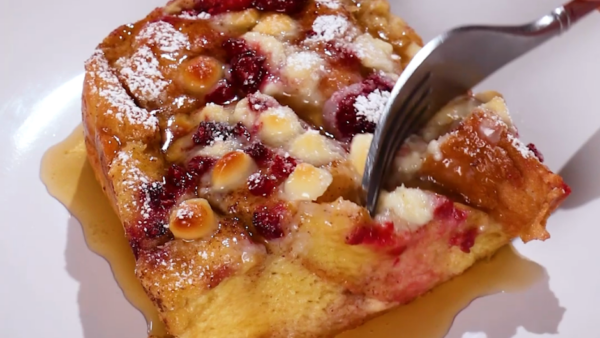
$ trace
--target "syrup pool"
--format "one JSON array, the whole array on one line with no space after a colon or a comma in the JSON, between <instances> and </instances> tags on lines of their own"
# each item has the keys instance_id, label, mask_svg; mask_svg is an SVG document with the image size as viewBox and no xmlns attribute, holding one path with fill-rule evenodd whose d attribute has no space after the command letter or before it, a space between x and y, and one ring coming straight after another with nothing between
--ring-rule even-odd
<instances>
[{"instance_id":1,"label":"syrup pool","mask_svg":"<svg viewBox=\"0 0 600 338\"><path fill-rule=\"evenodd\" d=\"M121 224L96 180L92 168L87 161L82 128L78 127L66 140L48 150L42 161L42 179L51 195L60 201L81 224L89 248L109 262L116 280L129 302L143 313L148 323L148 332L157 337L165 337L165 331L157 312L134 275L135 264L134 257L124 236ZM336 338L398 338L401 332L403 337L441 338L447 333L455 316L472 301L479 297L501 292L514 292L528 288L543 277L544 271L542 267L519 256L510 246L506 246L490 259L478 263L462 275L436 288L424 296L409 304L387 313L368 322L359 328L341 334Z\"/></svg>"},{"instance_id":2,"label":"syrup pool","mask_svg":"<svg viewBox=\"0 0 600 338\"><path fill-rule=\"evenodd\" d=\"M81 223L86 241L90 249L107 260L110 265L116 280L129 302L143 313L148 323L148 331L153 335L160 337L165 335L164 327L153 305L135 276L135 259L127 241L121 224L95 177L92 167L87 160L82 127L80 126L64 141L48 150L43 158L42 163L41 177L50 194L62 203L69 211Z\"/></svg>"}]
</instances>

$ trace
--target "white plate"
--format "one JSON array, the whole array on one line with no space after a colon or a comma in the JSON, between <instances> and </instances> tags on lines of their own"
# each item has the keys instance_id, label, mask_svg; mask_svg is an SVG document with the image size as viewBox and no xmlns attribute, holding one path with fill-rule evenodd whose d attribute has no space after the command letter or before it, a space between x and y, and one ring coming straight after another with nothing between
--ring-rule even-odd
<instances>
[{"instance_id":1,"label":"white plate","mask_svg":"<svg viewBox=\"0 0 600 338\"><path fill-rule=\"evenodd\" d=\"M139 0L121 1L32 0L5 3L0 14L0 211L3 220L0 242L0 337L12 338L54 337L59 338L86 338L145 337L145 320L124 298L104 260L87 249L81 230L62 205L48 195L39 177L41 157L48 147L64 139L79 122L83 62L102 38L120 24L138 19L160 4L161 0ZM574 28L566 36L555 40L508 67L480 87L504 92L525 141L535 140L551 168L562 173L575 193L551 219L548 226L553 238L543 243L515 244L519 252L545 267L549 277L520 293L497 295L476 300L458 316L448 336L453 338L600 337L597 310L600 299L600 271L597 252L600 229L598 225L600 143L600 14L595 14ZM393 8L427 39L453 26L470 23L520 23L539 16L560 4L560 0L527 1L519 0L398 0Z\"/></svg>"}]
</instances>

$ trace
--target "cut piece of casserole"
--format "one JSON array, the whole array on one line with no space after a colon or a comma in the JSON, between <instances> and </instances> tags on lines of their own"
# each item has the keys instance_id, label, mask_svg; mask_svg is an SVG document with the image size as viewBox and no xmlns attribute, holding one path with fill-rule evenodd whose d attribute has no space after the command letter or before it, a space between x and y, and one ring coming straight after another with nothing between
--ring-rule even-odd
<instances>
[{"instance_id":1,"label":"cut piece of casserole","mask_svg":"<svg viewBox=\"0 0 600 338\"><path fill-rule=\"evenodd\" d=\"M83 118L89 159L122 224L137 261L137 275L172 337L331 337L393 307L404 304L461 272L518 236L525 241L549 238L544 226L548 216L568 194L570 189L541 163L538 150L521 142L500 94L465 95L448 105L418 134L410 138L399 151L375 217L371 218L359 202L360 181L372 134L398 75L423 43L403 21L389 14L387 1L292 0L185 0L168 3L137 23L119 27L104 40L87 63L83 100Z\"/></svg>"}]
</instances>

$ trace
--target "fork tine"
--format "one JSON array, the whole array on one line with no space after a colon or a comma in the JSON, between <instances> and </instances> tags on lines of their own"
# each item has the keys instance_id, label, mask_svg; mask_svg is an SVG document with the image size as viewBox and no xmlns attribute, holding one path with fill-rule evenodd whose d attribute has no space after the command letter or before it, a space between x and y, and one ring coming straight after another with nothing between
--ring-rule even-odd
<instances>
[{"instance_id":1,"label":"fork tine","mask_svg":"<svg viewBox=\"0 0 600 338\"><path fill-rule=\"evenodd\" d=\"M368 156L367 161L366 168L365 173L362 184L366 195L367 208L371 211L376 207L377 197L381 188L380 185L382 178L389 169L389 165L394 156L395 152L394 143L397 143L395 136L400 128L404 125L404 121L407 116L415 119L411 112L417 107L421 105L429 94L429 86L426 85L431 77L431 73L427 73L420 79L412 89L406 99L402 104L398 110L393 107L388 107L388 109L394 109L394 112L388 111L386 115L381 119L380 123L389 118L391 123L386 122L385 125L390 125L392 129L383 133L384 137L379 144L378 154L373 158ZM423 88L428 88L426 89L423 93Z\"/></svg>"},{"instance_id":2,"label":"fork tine","mask_svg":"<svg viewBox=\"0 0 600 338\"><path fill-rule=\"evenodd\" d=\"M395 151L395 145L394 140L396 136L403 128L407 120L411 121L414 118L413 113L416 107L420 106L425 98L430 94L430 88L426 85L431 76L432 75L429 73L421 79L410 94L408 98L398 110L398 113L391 115L392 121L391 125L393 129L391 131L388 135L388 138L384 144L384 149L381 150L384 155ZM421 93L423 88L427 88L428 89Z\"/></svg>"},{"instance_id":3,"label":"fork tine","mask_svg":"<svg viewBox=\"0 0 600 338\"><path fill-rule=\"evenodd\" d=\"M396 137L395 135L399 133L405 129L413 122L416 117L413 112L424 103L431 93L431 88L428 84L428 81L431 76L429 74L420 84L420 85L411 95L408 101L412 101L415 97L417 98L413 104L409 107L407 107L408 105L402 107L402 110L399 110L393 121L394 127L392 137ZM426 89L422 93L418 93L422 90L420 89Z\"/></svg>"},{"instance_id":4,"label":"fork tine","mask_svg":"<svg viewBox=\"0 0 600 338\"><path fill-rule=\"evenodd\" d=\"M400 138L404 136L411 136L407 134L417 132L420 127L420 123L422 114L427 111L430 106L428 100L432 92L431 86L427 88L427 89L421 96L411 110L404 113L405 117L402 122L398 127L396 135L393 135L395 139ZM392 147L397 149L399 144L393 143Z\"/></svg>"},{"instance_id":5,"label":"fork tine","mask_svg":"<svg viewBox=\"0 0 600 338\"><path fill-rule=\"evenodd\" d=\"M417 122L421 116L425 115L425 112L429 109L429 105L426 99L431 95L431 89L429 88L420 98L418 102L410 111L406 112L406 117L402 126L393 136L391 143L391 150L385 156L390 158L386 160L386 166L389 168L399 149L410 134L419 130L421 124Z\"/></svg>"},{"instance_id":6,"label":"fork tine","mask_svg":"<svg viewBox=\"0 0 600 338\"><path fill-rule=\"evenodd\" d=\"M431 77L430 73L420 82L420 86L411 94L411 99L407 101L413 101L413 98L417 97L414 103L411 107L403 107L406 109L399 112L394 122L394 128L389 141L387 143L389 146L385 154L386 159L384 161L387 169L390 165L407 133L411 133L415 121L426 109L428 105L427 100L431 94L432 90L428 83ZM422 93L418 93L424 88L426 88Z\"/></svg>"}]
</instances>

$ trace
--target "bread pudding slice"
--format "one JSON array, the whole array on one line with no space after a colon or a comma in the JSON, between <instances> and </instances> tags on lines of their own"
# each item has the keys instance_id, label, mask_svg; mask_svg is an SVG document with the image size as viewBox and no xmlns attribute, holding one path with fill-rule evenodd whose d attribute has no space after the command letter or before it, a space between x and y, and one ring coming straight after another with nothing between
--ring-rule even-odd
<instances>
[{"instance_id":1,"label":"bread pudding slice","mask_svg":"<svg viewBox=\"0 0 600 338\"><path fill-rule=\"evenodd\" d=\"M173 337L331 337L389 309L408 302L454 276L518 236L525 241L549 238L544 224L549 215L569 193L569 188L542 164L538 150L521 143L502 97L498 93L467 94L448 105L420 132L404 143L395 160L396 171L389 177L375 217L371 217L358 200L366 154L381 113L398 75L423 43L403 21L391 15L384 0L304 0L284 1L262 0L176 0L152 12L144 20L117 28L103 41L87 63L83 97L83 117L88 155L97 176L121 221L136 258L136 274Z\"/></svg>"}]
</instances>

